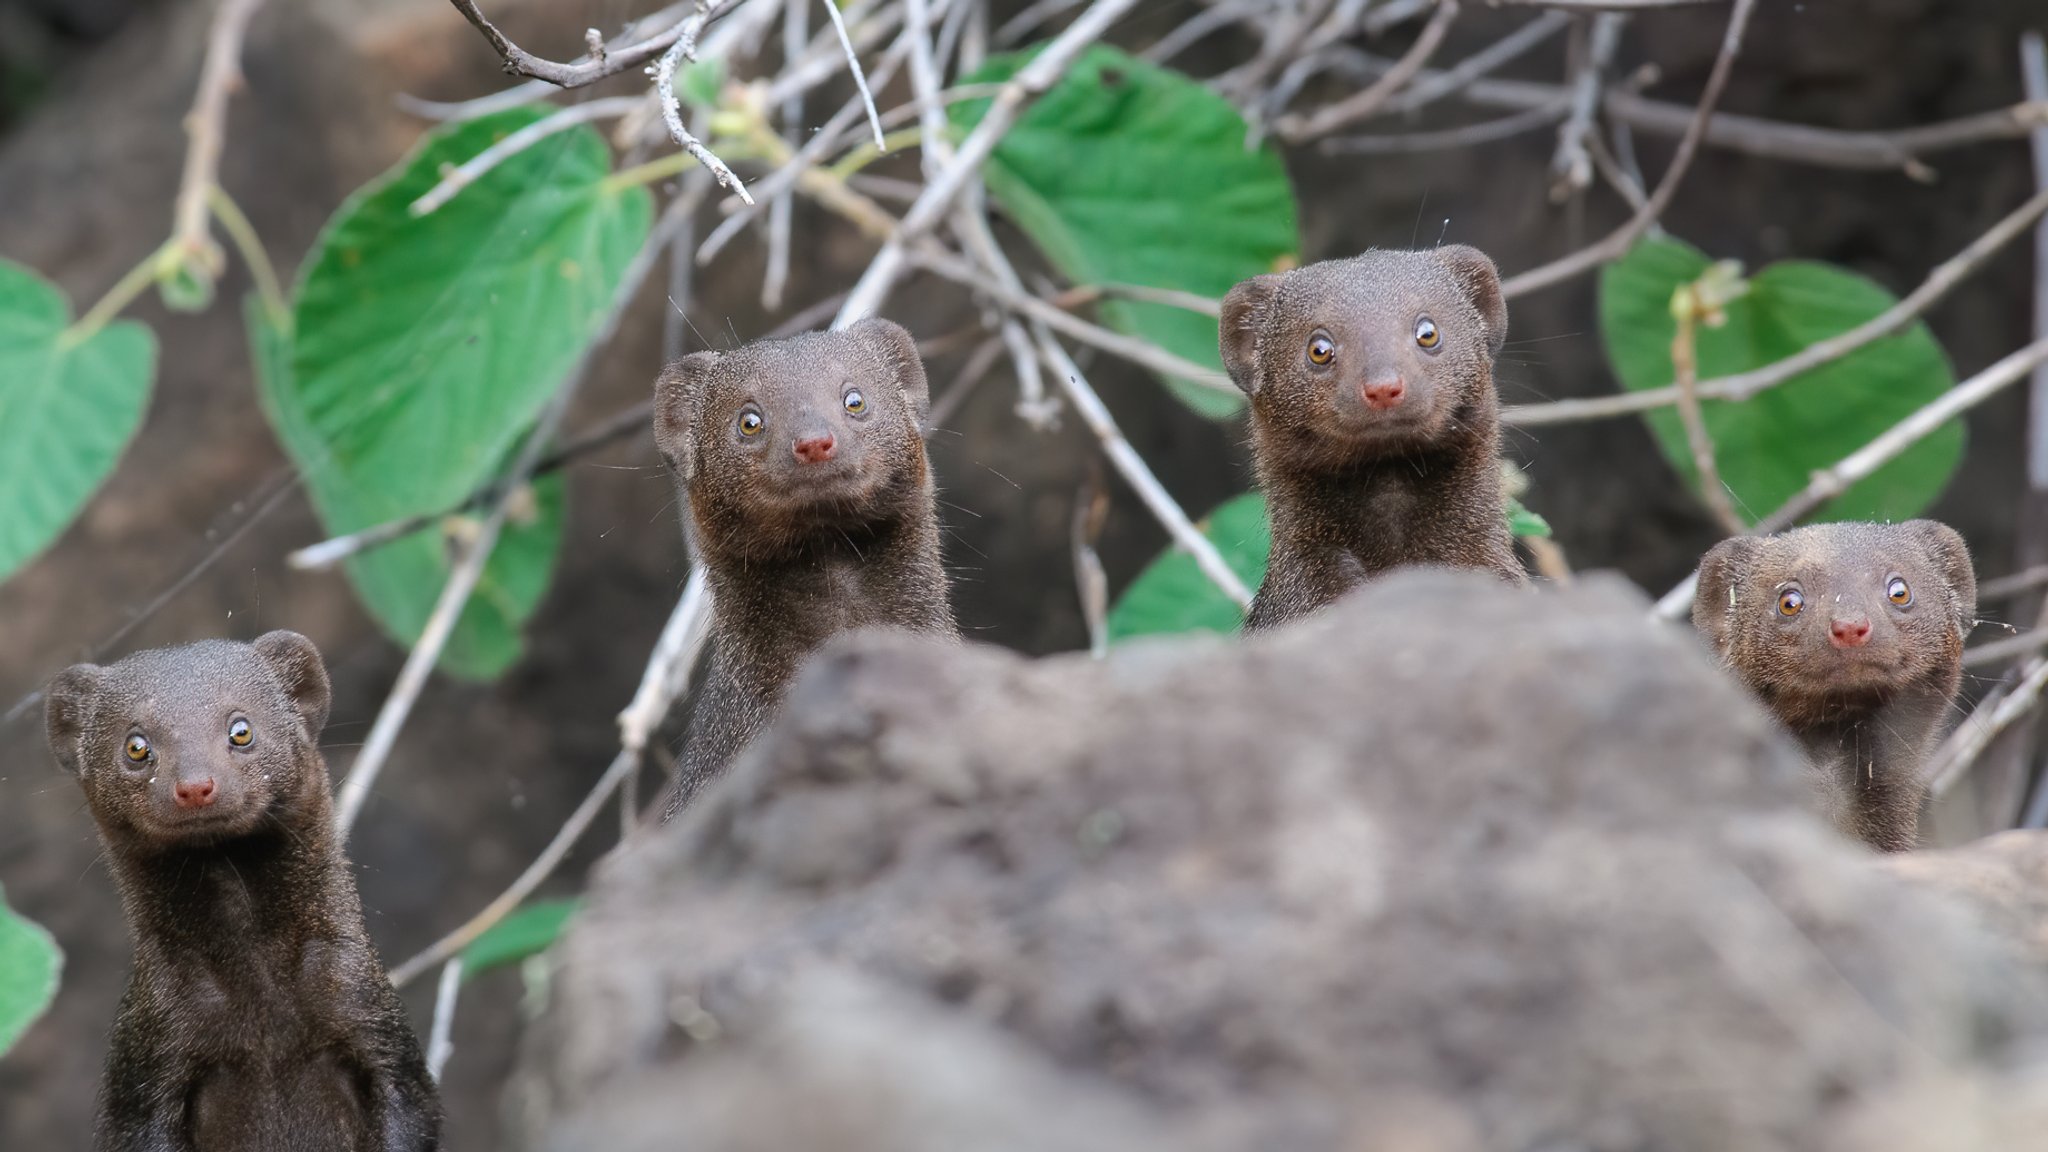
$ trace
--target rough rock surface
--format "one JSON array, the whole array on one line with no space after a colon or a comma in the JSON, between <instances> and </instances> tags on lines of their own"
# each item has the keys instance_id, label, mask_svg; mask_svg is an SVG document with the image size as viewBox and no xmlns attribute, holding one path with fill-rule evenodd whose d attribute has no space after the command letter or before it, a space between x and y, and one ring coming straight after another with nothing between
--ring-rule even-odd
<instances>
[{"instance_id":1,"label":"rough rock surface","mask_svg":"<svg viewBox=\"0 0 2048 1152\"><path fill-rule=\"evenodd\" d=\"M1884 858L1879 866L1910 884L1963 902L1982 918L1987 925L2048 972L2048 830L2010 830L1954 849L1918 851Z\"/></svg>"},{"instance_id":2,"label":"rough rock surface","mask_svg":"<svg viewBox=\"0 0 2048 1152\"><path fill-rule=\"evenodd\" d=\"M642 1147L687 1131L692 1149L801 1146L805 1123L827 1123L839 1148L1152 1147L1670 1150L1894 1147L1870 1102L1910 1091L1989 1132L2025 1122L2027 1041L2048 1023L2048 997L2032 972L1961 909L1901 884L1807 813L1799 757L1682 631L1646 623L1642 597L1610 580L1544 593L1509 590L1482 576L1415 571L1376 583L1326 613L1255 642L1181 641L1134 646L1099 664L863 636L825 651L793 689L784 719L684 818L608 865L568 940L510 1105L555 1147ZM1960 1148L1951 1122L1910 1147ZM943 1116L949 1138L936 1144L916 1116Z\"/></svg>"}]
</instances>

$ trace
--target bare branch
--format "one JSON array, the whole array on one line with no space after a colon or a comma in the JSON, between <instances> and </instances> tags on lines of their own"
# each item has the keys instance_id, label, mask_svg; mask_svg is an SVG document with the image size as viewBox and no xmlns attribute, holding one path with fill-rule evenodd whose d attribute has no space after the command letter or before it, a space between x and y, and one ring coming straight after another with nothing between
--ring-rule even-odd
<instances>
[{"instance_id":1,"label":"bare branch","mask_svg":"<svg viewBox=\"0 0 2048 1152\"><path fill-rule=\"evenodd\" d=\"M1057 341L1040 326L1038 333L1039 343L1073 405L1101 443L1105 454L1181 548L1189 553L1205 576L1241 608L1249 607L1252 594L1207 538L1203 535L1164 488L1118 428L1108 410Z\"/></svg>"},{"instance_id":2,"label":"bare branch","mask_svg":"<svg viewBox=\"0 0 2048 1152\"><path fill-rule=\"evenodd\" d=\"M696 11L661 30L627 44L609 44L601 56L566 65L535 56L516 45L482 14L474 0L450 1L487 39L503 60L505 72L533 78L564 89L581 87L643 65L665 53L684 35L694 36L734 10L742 0L718 0L706 10L703 3L696 4Z\"/></svg>"},{"instance_id":3,"label":"bare branch","mask_svg":"<svg viewBox=\"0 0 2048 1152\"><path fill-rule=\"evenodd\" d=\"M2048 687L2048 658L2036 658L2027 667L2019 683L1991 707L1987 716L1982 708L1968 716L1931 757L1926 770L1929 794L1937 800L1963 777L1996 736L2036 707L2044 687Z\"/></svg>"},{"instance_id":4,"label":"bare branch","mask_svg":"<svg viewBox=\"0 0 2048 1152\"><path fill-rule=\"evenodd\" d=\"M217 183L229 98L242 82L240 61L248 23L265 0L221 0L213 18L194 103L183 124L190 141L174 206L172 250L179 259L196 261L209 275L218 275L224 266L224 256L210 235L209 193Z\"/></svg>"},{"instance_id":5,"label":"bare branch","mask_svg":"<svg viewBox=\"0 0 2048 1152\"><path fill-rule=\"evenodd\" d=\"M2042 191L2009 214L1963 250L1933 270L1918 288L1883 313L1847 332L1817 342L1784 359L1753 370L1701 382L1697 390L1700 399L1742 401L1849 354L1873 342L1903 330L1985 264L1997 252L2048 213L2048 191ZM1602 397L1504 407L1503 423L1524 427L1619 416L1667 407L1679 401L1675 386Z\"/></svg>"},{"instance_id":6,"label":"bare branch","mask_svg":"<svg viewBox=\"0 0 2048 1152\"><path fill-rule=\"evenodd\" d=\"M464 965L461 956L449 960L443 967L438 986L435 1007L426 1055L429 1076L439 1084L447 1061L452 1055L453 1047L451 1038L453 1019L461 985Z\"/></svg>"},{"instance_id":7,"label":"bare branch","mask_svg":"<svg viewBox=\"0 0 2048 1152\"><path fill-rule=\"evenodd\" d=\"M952 162L933 178L852 290L834 326L839 328L878 309L900 275L907 258L907 246L925 235L947 216L953 203L1027 104L1059 79L1075 58L1135 4L1136 0L1097 0L1014 76L993 99L974 130L965 138Z\"/></svg>"},{"instance_id":8,"label":"bare branch","mask_svg":"<svg viewBox=\"0 0 2048 1152\"><path fill-rule=\"evenodd\" d=\"M627 115L644 104L644 96L595 99L560 109L500 139L474 157L448 172L441 181L409 206L409 213L416 217L432 213L474 182L503 162L550 136L573 127L597 120Z\"/></svg>"},{"instance_id":9,"label":"bare branch","mask_svg":"<svg viewBox=\"0 0 2048 1152\"><path fill-rule=\"evenodd\" d=\"M754 201L745 186L727 165L690 132L682 120L679 102L674 91L675 72L685 57L693 58L696 29L690 26L694 20L700 27L709 12L706 0L700 0L697 12L684 21L684 30L659 59L653 71L657 99L671 138L686 152L713 175L718 183L735 193L744 202L750 204Z\"/></svg>"},{"instance_id":10,"label":"bare branch","mask_svg":"<svg viewBox=\"0 0 2048 1152\"><path fill-rule=\"evenodd\" d=\"M887 144L867 78L860 64L857 52L848 34L844 20L835 0L822 0L846 57L847 64L865 109L873 133L875 146L878 151L887 152Z\"/></svg>"},{"instance_id":11,"label":"bare branch","mask_svg":"<svg viewBox=\"0 0 2048 1152\"><path fill-rule=\"evenodd\" d=\"M1558 147L1552 161L1552 200L1560 203L1585 190L1591 183L1594 166L1585 141L1595 130L1595 118L1607 76L1627 17L1612 13L1604 13L1594 18L1587 42L1586 53L1573 80L1570 113L1560 130Z\"/></svg>"},{"instance_id":12,"label":"bare branch","mask_svg":"<svg viewBox=\"0 0 2048 1152\"><path fill-rule=\"evenodd\" d=\"M1091 345L1161 374L1183 379L1231 396L1241 396L1234 385L1213 369L1186 360L1147 341L1127 337L1081 319L1029 293L1009 289L958 258L930 246L922 246L909 259L929 271L981 291L1002 306L1069 337Z\"/></svg>"},{"instance_id":13,"label":"bare branch","mask_svg":"<svg viewBox=\"0 0 2048 1152\"><path fill-rule=\"evenodd\" d=\"M1595 244L1553 262L1506 279L1501 286L1503 296L1510 298L1558 284L1621 256L1670 203L1701 142L1714 109L1732 71L1756 0L1736 0L1717 58L1690 125L1660 183L1647 204L1623 226Z\"/></svg>"},{"instance_id":14,"label":"bare branch","mask_svg":"<svg viewBox=\"0 0 2048 1152\"><path fill-rule=\"evenodd\" d=\"M1944 424L2027 375L2039 364L2048 363L2048 339L2041 339L2015 352L1952 388L1830 468L1815 472L1811 483L1751 529L1751 534L1764 535L1787 528L1885 465ZM1679 619L1690 607L1697 583L1696 571L1658 601L1654 614L1669 619Z\"/></svg>"},{"instance_id":15,"label":"bare branch","mask_svg":"<svg viewBox=\"0 0 2048 1152\"><path fill-rule=\"evenodd\" d=\"M694 572L647 665L632 703L619 716L622 749L545 849L506 890L472 918L421 953L390 970L393 987L402 987L434 965L450 960L520 905L552 874L594 820L608 798L638 767L649 740L688 682L689 675L708 637L710 593L702 567Z\"/></svg>"},{"instance_id":16,"label":"bare branch","mask_svg":"<svg viewBox=\"0 0 2048 1152\"><path fill-rule=\"evenodd\" d=\"M1563 12L1546 12L1488 47L1467 57L1448 70L1425 74L1387 104L1384 110L1389 113L1409 113L1460 91L1467 85L1519 58L1571 25L1573 19Z\"/></svg>"},{"instance_id":17,"label":"bare branch","mask_svg":"<svg viewBox=\"0 0 2048 1152\"><path fill-rule=\"evenodd\" d=\"M1370 134L1324 139L1319 146L1323 153L1333 155L1348 154L1365 155L1408 154L1462 148L1509 138L1563 120L1569 113L1569 106L1561 101L1553 105L1525 110L1497 119L1440 130L1389 134Z\"/></svg>"},{"instance_id":18,"label":"bare branch","mask_svg":"<svg viewBox=\"0 0 2048 1152\"><path fill-rule=\"evenodd\" d=\"M1459 12L1459 0L1438 0L1437 10L1409 50L1387 73L1365 89L1343 100L1306 115L1296 114L1280 118L1274 125L1275 134L1289 143L1300 143L1319 138L1370 117L1386 104L1407 82L1420 72L1439 47Z\"/></svg>"},{"instance_id":19,"label":"bare branch","mask_svg":"<svg viewBox=\"0 0 2048 1152\"><path fill-rule=\"evenodd\" d=\"M1703 497L1718 523L1729 534L1742 534L1746 529L1746 523L1735 510L1732 500L1719 474L1712 440L1706 428L1697 393L1697 326L1704 318L1696 306L1697 294L1688 287L1680 289L1685 298L1680 307L1671 353L1679 396L1678 406Z\"/></svg>"}]
</instances>

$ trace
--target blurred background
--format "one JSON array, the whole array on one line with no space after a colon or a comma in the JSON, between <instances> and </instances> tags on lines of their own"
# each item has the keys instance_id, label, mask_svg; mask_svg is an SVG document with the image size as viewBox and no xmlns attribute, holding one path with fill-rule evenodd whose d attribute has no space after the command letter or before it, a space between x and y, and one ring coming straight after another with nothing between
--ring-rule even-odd
<instances>
[{"instance_id":1,"label":"blurred background","mask_svg":"<svg viewBox=\"0 0 2048 1152\"><path fill-rule=\"evenodd\" d=\"M366 615L341 574L292 571L284 555L327 535L301 491L259 406L239 308L172 314L149 294L126 313L156 330L160 358L146 423L111 478L56 544L0 586L0 712L75 659L290 626L325 651L337 692L325 743L338 779L406 655ZM644 431L570 465L562 555L518 661L493 684L436 678L428 687L351 842L372 933L388 961L413 954L490 899L538 852L617 750L615 723L688 572L670 483ZM97 299L166 235L212 4L193 0L0 0L0 257L35 269L81 303ZM429 125L397 99L466 100L506 86L496 54L446 0L279 0L257 12L242 61L247 85L232 103L220 175L289 279L342 199L399 159ZM1853 171L1706 148L1662 219L1671 235L1753 267L1792 257L1830 261L1902 295L2035 191L2026 141L2007 138L1939 154L1928 172ZM13 908L50 928L68 957L56 1006L0 1065L0 1147L55 1150L86 1148L105 1037L128 966L127 932L78 790L47 754L37 708L0 727L0 881ZM1873 0L1855 5L1764 0L1721 106L1728 112L1851 130L1906 128L2005 107L2022 99L2017 42L2042 13L2031 0ZM1087 646L1069 536L1079 489L1100 467L1098 446L1077 418L1038 431L1015 416L1016 388L1001 361L931 439L959 619L972 638L1034 654ZM1602 185L1560 204L1548 196L1556 133L1538 130L1472 148L1393 155L1326 155L1312 146L1282 150L1298 201L1303 260L1445 240L1480 246L1509 274L1574 250L1624 222L1629 205ZM1508 431L1507 449L1573 567L1615 569L1659 596L1722 534L1637 418ZM779 312L760 307L764 246L750 231L696 277L685 311L713 345L754 338L851 284L874 254L873 242L799 198L790 284ZM1183 506L1197 517L1250 485L1243 421L1210 422L1174 400L1143 370L1103 357L1084 363L1125 432ZM2045 559L2024 527L2024 386L1969 414L1965 461L1930 513L1964 532L1984 579ZM1498 384L1509 404L1617 391L1598 331L1594 276L1515 300ZM499 1099L521 1020L521 980L509 968L478 979L457 1022L447 1084L452 1149L498 1147ZM2034 267L2024 241L2004 251L1926 316L1960 380L2030 340ZM657 270L597 359L563 426L584 429L645 398L663 355L667 277ZM1642 14L1622 31L1617 70L1655 66L1646 94L1690 106L1711 66L1727 13L1715 5ZM653 6L617 0L493 0L486 7L520 43L559 60L580 52L587 26L613 31ZM1098 547L1114 595L1168 543L1131 492L1108 475L1109 511ZM974 322L976 307L950 284L911 276L883 311L929 340ZM1107 39L1133 52L1155 44L1208 6L1146 0ZM1497 41L1531 14L1470 4L1436 57L1448 63ZM1173 66L1207 79L1257 55L1258 39L1233 24L1176 56ZM1971 805L2010 804L1961 790L1934 825L1938 838L1963 838L1990 825ZM1505 68L1503 76L1558 83L1571 40L1561 36ZM609 815L549 889L567 892L616 835ZM1672 136L1639 132L1636 143L1652 181L1671 155ZM1476 113L1446 100L1400 131L1471 122ZM1420 20L1357 42L1396 57L1417 37ZM957 347L930 358L935 391L960 369ZM842 74L812 103L818 119L852 92ZM406 993L424 1033L433 988L423 980ZM219 286L223 302L251 288L236 260ZM883 161L872 172L914 178L915 157ZM646 80L629 72L596 91L637 94ZM901 79L877 98L887 108L908 98ZM180 577L218 549L218 560L179 588ZM111 652L108 637L146 616Z\"/></svg>"}]
</instances>

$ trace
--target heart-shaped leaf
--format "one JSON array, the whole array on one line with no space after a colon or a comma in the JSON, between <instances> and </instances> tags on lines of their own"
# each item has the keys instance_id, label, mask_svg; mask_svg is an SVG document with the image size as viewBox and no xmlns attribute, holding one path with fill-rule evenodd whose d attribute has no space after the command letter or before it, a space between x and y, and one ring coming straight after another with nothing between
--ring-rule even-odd
<instances>
[{"instance_id":1,"label":"heart-shaped leaf","mask_svg":"<svg viewBox=\"0 0 2048 1152\"><path fill-rule=\"evenodd\" d=\"M1924 324L1918 324L1742 402L1702 401L1702 417L1714 446L1716 464L1739 512L1753 523L1809 484L1813 471L1831 466L1949 389L1955 381L1946 357ZM1725 302L1726 324L1696 330L1698 370L1702 380L1760 368L1870 320L1897 302L1891 294L1863 277L1821 263L1794 261L1770 265L1748 280L1748 291ZM1677 324L1671 311L1674 292L1708 273L1713 262L1682 242L1664 240L1640 243L1624 258L1603 270L1600 287L1601 330L1615 375L1632 391L1670 386L1675 378L1671 352ZM1906 519L1923 512L1938 496L1961 460L1964 433L1960 422L1949 423L1823 508L1816 519ZM1698 488L1697 472L1680 415L1670 407L1647 414L1659 446L1687 482Z\"/></svg>"},{"instance_id":2,"label":"heart-shaped leaf","mask_svg":"<svg viewBox=\"0 0 2048 1152\"><path fill-rule=\"evenodd\" d=\"M536 481L528 508L509 518L475 589L443 651L439 666L450 673L479 679L493 677L518 658L522 624L533 612L546 588L561 541L564 495L558 476ZM344 565L366 608L390 635L409 640L419 635L455 564L454 544L440 528L427 528L351 557ZM322 449L290 389L279 386L291 369L291 336L265 315L260 301L252 297L244 308L252 338L260 398L274 428L294 459L315 457ZM344 485L308 483L308 492L324 525L372 524L378 520L351 502L358 489Z\"/></svg>"},{"instance_id":3,"label":"heart-shaped leaf","mask_svg":"<svg viewBox=\"0 0 2048 1152\"><path fill-rule=\"evenodd\" d=\"M497 166L432 214L416 218L409 207L455 166L544 114L525 107L437 129L405 161L345 202L318 241L297 288L288 371L266 371L267 406L330 531L340 534L398 518L452 507L499 472L604 320L625 270L651 228L651 200L644 189L611 183L609 150L598 133L583 127L550 136ZM519 625L538 602L559 541L559 489L544 483L529 524L509 527L440 667L459 676L493 677L517 657ZM406 644L416 640L449 569L443 542L426 532L358 557L348 565L359 594L384 628Z\"/></svg>"},{"instance_id":4,"label":"heart-shaped leaf","mask_svg":"<svg viewBox=\"0 0 2048 1152\"><path fill-rule=\"evenodd\" d=\"M1283 163L1270 144L1247 149L1248 127L1236 107L1194 79L1097 45L1081 55L1064 77L1030 107L1001 141L983 171L990 194L1063 275L1078 284L1132 284L1220 297L1241 280L1294 265L1299 249L1295 202ZM1188 406L1212 418L1226 418L1242 408L1242 398L1230 389L1218 350L1218 322L1208 315L1159 303L1110 299L1099 307L1104 322L1122 332L1140 337L1197 364L1213 366L1212 386L1170 378L1169 385ZM960 83L970 85L1006 81L1030 59L1030 52L997 57ZM981 121L988 99L954 104L953 123L963 132Z\"/></svg>"},{"instance_id":5,"label":"heart-shaped leaf","mask_svg":"<svg viewBox=\"0 0 2048 1152\"><path fill-rule=\"evenodd\" d=\"M153 375L156 343L149 329L135 322L114 321L81 338L72 330L69 304L60 290L21 265L0 260L0 579L4 579L52 543L111 472L144 419Z\"/></svg>"},{"instance_id":6,"label":"heart-shaped leaf","mask_svg":"<svg viewBox=\"0 0 2048 1152\"><path fill-rule=\"evenodd\" d=\"M0 890L0 1055L4 1055L35 1020L46 1010L58 989L63 957L54 939L45 929L11 911L5 902L4 890Z\"/></svg>"}]
</instances>

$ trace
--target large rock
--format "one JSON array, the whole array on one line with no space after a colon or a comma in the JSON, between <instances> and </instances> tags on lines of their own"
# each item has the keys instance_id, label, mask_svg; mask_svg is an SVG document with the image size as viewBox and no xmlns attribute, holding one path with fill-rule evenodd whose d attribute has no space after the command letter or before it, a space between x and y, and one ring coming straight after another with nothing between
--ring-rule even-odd
<instances>
[{"instance_id":1,"label":"large rock","mask_svg":"<svg viewBox=\"0 0 2048 1152\"><path fill-rule=\"evenodd\" d=\"M1251 643L1191 640L1130 647L1103 664L862 636L825 652L794 688L784 718L685 819L610 863L560 954L549 1013L532 1033L515 1100L524 1128L568 1147L641 1147L653 1132L704 1150L815 1145L791 1127L826 1116L843 1147L921 1147L906 1116L944 1116L951 1149L1082 1148L1068 1130L1123 1133L1124 1146L1472 1150L1852 1147L1868 1101L1941 1081L1950 1101L2011 1096L1993 1079L2048 1022L2048 999L2029 971L1959 909L1899 884L1803 809L1799 756L1683 632L1646 622L1642 597L1612 581L1535 595L1468 574L1408 573L1378 583L1318 618ZM1020 1099L1046 1126L1015 1128Z\"/></svg>"},{"instance_id":2,"label":"large rock","mask_svg":"<svg viewBox=\"0 0 2048 1152\"><path fill-rule=\"evenodd\" d=\"M1933 891L1966 904L1991 929L2048 972L2048 829L2013 829L1954 849L1917 851L1884 857L1879 866L1914 886Z\"/></svg>"}]
</instances>

